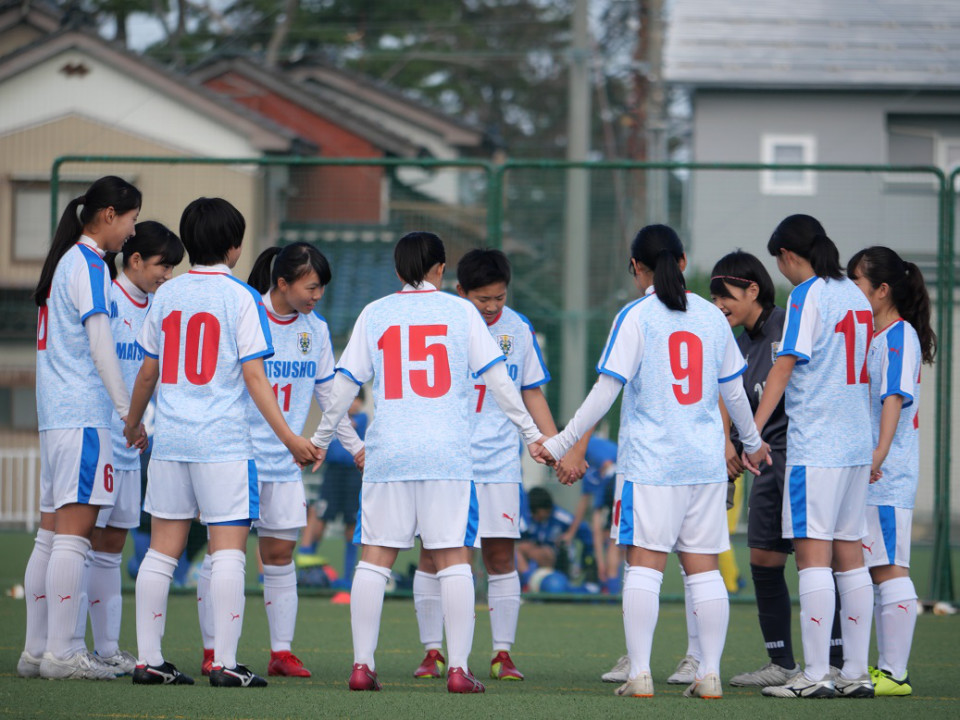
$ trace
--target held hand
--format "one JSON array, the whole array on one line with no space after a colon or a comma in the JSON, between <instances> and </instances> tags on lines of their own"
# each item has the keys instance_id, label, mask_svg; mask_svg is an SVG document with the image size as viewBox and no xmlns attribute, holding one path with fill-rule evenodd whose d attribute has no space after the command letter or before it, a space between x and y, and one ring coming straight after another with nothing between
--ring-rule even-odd
<instances>
[{"instance_id":1,"label":"held hand","mask_svg":"<svg viewBox=\"0 0 960 720\"><path fill-rule=\"evenodd\" d=\"M772 461L770 454L770 447L768 443L763 442L761 447L756 453L748 453L745 449L741 459L745 468L751 472L755 476L760 474L760 467L762 464L771 465Z\"/></svg>"},{"instance_id":2,"label":"held hand","mask_svg":"<svg viewBox=\"0 0 960 720\"><path fill-rule=\"evenodd\" d=\"M317 448L307 439L298 435L294 435L286 445L298 466L302 468L315 461Z\"/></svg>"},{"instance_id":3,"label":"held hand","mask_svg":"<svg viewBox=\"0 0 960 720\"><path fill-rule=\"evenodd\" d=\"M561 460L556 463L554 467L558 481L562 484L568 486L574 485L583 476L576 473L576 468L571 466L568 460L568 456L564 456Z\"/></svg>"},{"instance_id":4,"label":"held hand","mask_svg":"<svg viewBox=\"0 0 960 720\"><path fill-rule=\"evenodd\" d=\"M736 478L742 473L745 467L741 459L738 455L734 446L731 442L726 441L725 456L728 474L728 478Z\"/></svg>"},{"instance_id":5,"label":"held hand","mask_svg":"<svg viewBox=\"0 0 960 720\"><path fill-rule=\"evenodd\" d=\"M540 464L544 464L552 466L557 462L550 453L546 449L542 444L548 439L544 436L541 436L537 441L528 445L528 450L532 458Z\"/></svg>"},{"instance_id":6,"label":"held hand","mask_svg":"<svg viewBox=\"0 0 960 720\"><path fill-rule=\"evenodd\" d=\"M885 458L884 458L879 455L879 451L875 449L873 453L869 482L872 484L883 478L882 465Z\"/></svg>"},{"instance_id":7,"label":"held hand","mask_svg":"<svg viewBox=\"0 0 960 720\"><path fill-rule=\"evenodd\" d=\"M319 448L311 444L314 452L314 463L312 467L312 471L316 472L324 462L327 451L326 449Z\"/></svg>"},{"instance_id":8,"label":"held hand","mask_svg":"<svg viewBox=\"0 0 960 720\"><path fill-rule=\"evenodd\" d=\"M362 472L364 468L365 460L365 446L355 454L353 458L355 465L358 470Z\"/></svg>"}]
</instances>

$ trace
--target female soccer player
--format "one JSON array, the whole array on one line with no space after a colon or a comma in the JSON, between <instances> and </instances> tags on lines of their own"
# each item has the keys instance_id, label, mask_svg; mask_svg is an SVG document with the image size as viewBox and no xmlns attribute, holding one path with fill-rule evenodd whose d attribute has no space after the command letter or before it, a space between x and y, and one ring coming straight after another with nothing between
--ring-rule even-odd
<instances>
[{"instance_id":1,"label":"female soccer player","mask_svg":"<svg viewBox=\"0 0 960 720\"><path fill-rule=\"evenodd\" d=\"M99 509L114 504L114 482L110 434L113 412L126 418L130 400L116 358L109 317L110 276L103 257L106 252L117 252L134 233L142 195L133 185L112 175L95 181L83 196L73 199L64 210L33 297L39 308L37 347L37 401L41 455L41 524L26 570L24 585L28 600L26 643L17 668L23 677L114 679L117 670L89 653L75 631L87 608L84 567ZM131 427L131 438L142 445L142 426Z\"/></svg>"},{"instance_id":2,"label":"female soccer player","mask_svg":"<svg viewBox=\"0 0 960 720\"><path fill-rule=\"evenodd\" d=\"M745 462L751 469L767 458L767 449L754 425L740 375L747 369L730 328L720 311L707 301L686 292L682 273L687 262L679 236L666 225L650 225L639 230L632 243L629 269L644 296L626 306L615 319L598 367L599 380L564 431L544 444L543 452L560 459L587 429L603 418L623 388L617 471L624 476L618 543L627 546L627 569L623 593L624 628L631 667L626 681L616 694L651 698L654 691L650 668L650 651L659 608L659 595L667 554L676 549L687 575L699 628L702 659L686 697L722 698L719 667L729 616L729 601L716 556L730 546L726 522L727 473L724 458L724 434L718 403L721 394L746 448Z\"/></svg>"},{"instance_id":3,"label":"female soccer player","mask_svg":"<svg viewBox=\"0 0 960 720\"><path fill-rule=\"evenodd\" d=\"M483 692L484 688L469 672L467 663L474 632L474 588L469 549L477 535L477 501L471 456L472 417L476 407L475 379L482 375L486 387L534 454L542 437L509 376L501 348L492 337L476 307L468 301L439 291L446 260L443 242L432 232L412 232L399 239L394 252L396 270L404 289L366 306L359 317L337 367L331 403L312 439L322 457L360 385L373 378L374 418L366 434L366 457L357 534L363 547L351 590L351 615L355 662L348 686L353 690L379 690L374 661L386 582L399 549L412 547L418 531L424 548L432 550L439 580L449 656L448 691L456 693Z\"/></svg>"},{"instance_id":4,"label":"female soccer player","mask_svg":"<svg viewBox=\"0 0 960 720\"><path fill-rule=\"evenodd\" d=\"M137 340L145 356L135 384L125 431L128 442L159 379L155 435L144 508L151 516L151 546L140 567L135 585L139 660L132 679L137 684L192 684L193 680L164 660L161 648L170 582L198 509L209 531L212 563L210 594L213 608L215 657L209 683L214 686L255 687L267 684L235 659L242 624L246 541L251 521L259 518L259 493L246 408L251 399L301 465L316 457L311 444L288 428L263 369L263 359L274 354L261 295L229 273L240 257L245 226L243 216L224 199L197 198L181 214L180 235L193 269L163 285L157 292Z\"/></svg>"},{"instance_id":5,"label":"female soccer player","mask_svg":"<svg viewBox=\"0 0 960 720\"><path fill-rule=\"evenodd\" d=\"M87 591L95 651L99 658L122 674L133 674L137 658L118 648L122 611L120 562L122 552L129 529L139 527L141 503L140 448L126 446L121 417L114 415L112 441L115 505L101 509L93 535ZM172 274L173 268L181 262L184 252L183 245L174 233L159 222L147 221L136 224L135 235L124 244L122 254L122 272L112 281L110 299L110 317L117 358L126 388L131 391L144 355L134 342L147 314L151 296ZM110 274L115 274L115 265L109 264Z\"/></svg>"},{"instance_id":6,"label":"female soccer player","mask_svg":"<svg viewBox=\"0 0 960 720\"><path fill-rule=\"evenodd\" d=\"M869 573L865 567L860 542L865 533L865 507L872 452L867 354L874 320L866 297L842 274L837 248L816 219L806 215L793 215L780 222L767 244L782 274L795 286L788 300L787 316L777 359L769 373L755 419L763 431L785 392L785 409L789 419L782 521L784 537L793 539L799 572L800 622L806 668L784 685L765 687L763 694L776 697L872 697L874 690L866 668L873 592ZM831 621L835 611L836 600L832 567L836 570L836 586L840 593L844 663L841 673L831 674L829 664Z\"/></svg>"},{"instance_id":7,"label":"female soccer player","mask_svg":"<svg viewBox=\"0 0 960 720\"><path fill-rule=\"evenodd\" d=\"M875 617L879 659L871 674L877 696L903 696L912 694L907 668L916 618L917 595L909 574L911 522L919 475L918 415L919 411L921 363L933 363L937 341L930 325L930 301L922 275L917 265L905 261L892 249L872 246L855 254L848 264L847 273L868 298L873 312L874 334L868 358L874 450L867 500L867 535L863 541L864 557L875 585Z\"/></svg>"}]
</instances>

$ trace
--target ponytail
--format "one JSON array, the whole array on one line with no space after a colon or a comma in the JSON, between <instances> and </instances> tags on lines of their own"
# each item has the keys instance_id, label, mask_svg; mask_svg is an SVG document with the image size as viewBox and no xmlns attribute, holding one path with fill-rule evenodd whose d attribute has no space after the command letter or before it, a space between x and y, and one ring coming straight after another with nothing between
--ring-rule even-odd
<instances>
[{"instance_id":1,"label":"ponytail","mask_svg":"<svg viewBox=\"0 0 960 720\"><path fill-rule=\"evenodd\" d=\"M656 294L657 298L670 309L683 312L687 309L686 289L684 277L679 264L684 254L683 245L675 231L666 225L648 225L641 229L634 238L631 244L631 257L653 271Z\"/></svg>"},{"instance_id":2,"label":"ponytail","mask_svg":"<svg viewBox=\"0 0 960 720\"><path fill-rule=\"evenodd\" d=\"M789 250L810 262L815 274L820 277L830 279L841 279L843 275L839 259L839 252L834 242L829 238L820 222L809 215L797 214L785 218L773 232L767 246L770 254L776 256L784 249Z\"/></svg>"},{"instance_id":3,"label":"ponytail","mask_svg":"<svg viewBox=\"0 0 960 720\"><path fill-rule=\"evenodd\" d=\"M274 258L281 252L279 247L274 246L266 249L257 257L246 283L262 294L268 292L271 286L271 266Z\"/></svg>"},{"instance_id":4,"label":"ponytail","mask_svg":"<svg viewBox=\"0 0 960 720\"><path fill-rule=\"evenodd\" d=\"M63 212L42 269L40 278L33 295L36 306L44 306L48 297L56 268L61 258L77 241L83 232L84 227L94 221L100 210L113 207L117 214L123 214L140 207L142 199L140 191L128 182L116 176L105 176L94 182L87 190L85 194L70 201ZM111 277L115 277L116 269L111 257L108 265L111 269Z\"/></svg>"},{"instance_id":5,"label":"ponytail","mask_svg":"<svg viewBox=\"0 0 960 720\"><path fill-rule=\"evenodd\" d=\"M327 259L315 246L305 242L297 242L281 247L272 247L263 251L255 262L248 279L248 284L263 294L276 286L279 279L283 278L289 284L311 272L315 272L322 288L330 283L332 275Z\"/></svg>"},{"instance_id":6,"label":"ponytail","mask_svg":"<svg viewBox=\"0 0 960 720\"><path fill-rule=\"evenodd\" d=\"M892 303L901 317L912 325L918 334L923 363L932 364L937 350L937 338L931 326L931 305L926 285L921 272L916 264L904 261L892 248L873 246L860 251L848 261L847 276L853 278L863 275L874 289L885 283L890 287Z\"/></svg>"},{"instance_id":7,"label":"ponytail","mask_svg":"<svg viewBox=\"0 0 960 720\"><path fill-rule=\"evenodd\" d=\"M405 234L397 243L394 254L396 272L404 282L414 287L420 287L430 269L437 264L446 262L445 249L442 241L436 234L423 231L416 231Z\"/></svg>"}]
</instances>

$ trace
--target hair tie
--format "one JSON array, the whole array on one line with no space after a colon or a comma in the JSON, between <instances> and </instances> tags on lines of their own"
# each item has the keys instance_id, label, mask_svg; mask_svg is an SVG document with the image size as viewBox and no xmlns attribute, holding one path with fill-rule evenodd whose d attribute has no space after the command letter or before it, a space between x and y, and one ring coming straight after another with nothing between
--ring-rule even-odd
<instances>
[{"instance_id":1,"label":"hair tie","mask_svg":"<svg viewBox=\"0 0 960 720\"><path fill-rule=\"evenodd\" d=\"M723 275L718 275L711 277L711 281L720 279L721 280L732 280L747 283L749 284L757 281L749 280L748 279L735 276Z\"/></svg>"},{"instance_id":2,"label":"hair tie","mask_svg":"<svg viewBox=\"0 0 960 720\"><path fill-rule=\"evenodd\" d=\"M77 197L78 203L78 204L85 205L87 200L87 199L86 195L83 195L78 198Z\"/></svg>"}]
</instances>

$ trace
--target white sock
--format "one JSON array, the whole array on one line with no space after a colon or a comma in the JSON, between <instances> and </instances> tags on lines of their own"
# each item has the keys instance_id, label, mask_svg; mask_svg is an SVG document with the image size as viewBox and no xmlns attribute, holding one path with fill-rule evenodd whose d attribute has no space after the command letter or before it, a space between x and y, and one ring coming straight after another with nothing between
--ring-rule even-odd
<instances>
[{"instance_id":1,"label":"white sock","mask_svg":"<svg viewBox=\"0 0 960 720\"><path fill-rule=\"evenodd\" d=\"M236 654L242 629L245 600L245 571L246 553L241 550L232 549L217 551L211 555L211 569L210 596L212 600L212 608L214 635L214 666L221 666L225 668L235 668L237 664Z\"/></svg>"},{"instance_id":2,"label":"white sock","mask_svg":"<svg viewBox=\"0 0 960 720\"><path fill-rule=\"evenodd\" d=\"M837 587L841 600L841 629L844 651L844 664L841 675L847 679L857 679L867 674L870 637L873 614L873 584L867 567L861 567L854 570L835 573Z\"/></svg>"},{"instance_id":3,"label":"white sock","mask_svg":"<svg viewBox=\"0 0 960 720\"><path fill-rule=\"evenodd\" d=\"M201 634L203 648L212 650L214 641L212 611L212 599L210 595L210 582L212 566L212 559L209 553L204 556L202 564L198 572L197 593L197 603L199 626Z\"/></svg>"},{"instance_id":4,"label":"white sock","mask_svg":"<svg viewBox=\"0 0 960 720\"><path fill-rule=\"evenodd\" d=\"M36 536L35 543L26 567L24 581L26 608L26 634L24 650L35 658L40 658L46 649L47 641L48 607L46 585L47 570L51 554L55 533L49 530L39 529Z\"/></svg>"},{"instance_id":5,"label":"white sock","mask_svg":"<svg viewBox=\"0 0 960 720\"><path fill-rule=\"evenodd\" d=\"M350 598L351 624L354 653L354 664L366 664L370 670L375 670L374 655L377 647L386 583L390 576L390 569L362 561L357 564L353 579Z\"/></svg>"},{"instance_id":6,"label":"white sock","mask_svg":"<svg viewBox=\"0 0 960 720\"><path fill-rule=\"evenodd\" d=\"M82 638L77 645L77 628L81 618L86 621L86 608L84 581L84 569L87 553L91 547L89 539L74 535L56 534L53 540L46 578L46 586L48 598L48 630L46 650L59 659L67 659L84 648Z\"/></svg>"},{"instance_id":7,"label":"white sock","mask_svg":"<svg viewBox=\"0 0 960 720\"><path fill-rule=\"evenodd\" d=\"M516 639L516 632L521 601L521 586L518 572L516 570L508 574L488 576L488 601L494 654L503 650L510 651Z\"/></svg>"},{"instance_id":8,"label":"white sock","mask_svg":"<svg viewBox=\"0 0 960 720\"><path fill-rule=\"evenodd\" d=\"M102 657L111 657L119 652L119 639L122 615L121 578L120 569L122 554L93 551L89 568L87 592L89 604L89 615L93 633L95 650Z\"/></svg>"},{"instance_id":9,"label":"white sock","mask_svg":"<svg viewBox=\"0 0 960 720\"><path fill-rule=\"evenodd\" d=\"M884 652L883 656L884 664L879 667L890 672L898 680L904 679L907 674L908 663L916 621L917 609L917 594L911 579L907 577L898 577L879 584L882 607L881 618L877 628L878 643L882 635Z\"/></svg>"},{"instance_id":10,"label":"white sock","mask_svg":"<svg viewBox=\"0 0 960 720\"><path fill-rule=\"evenodd\" d=\"M643 672L649 672L652 643L659 612L659 596L664 573L641 566L629 566L626 572L622 597L623 609L623 619L627 650L630 660L629 678L633 679Z\"/></svg>"},{"instance_id":11,"label":"white sock","mask_svg":"<svg viewBox=\"0 0 960 720\"><path fill-rule=\"evenodd\" d=\"M688 642L687 650L685 654L700 661L702 656L699 638L699 629L689 588L689 580L687 575L681 566L680 570L684 586L684 598L686 623Z\"/></svg>"},{"instance_id":12,"label":"white sock","mask_svg":"<svg viewBox=\"0 0 960 720\"><path fill-rule=\"evenodd\" d=\"M271 650L275 652L290 651L295 629L298 609L297 578L295 564L292 562L284 566L264 565L264 601L270 633Z\"/></svg>"},{"instance_id":13,"label":"white sock","mask_svg":"<svg viewBox=\"0 0 960 720\"><path fill-rule=\"evenodd\" d=\"M729 598L723 578L718 570L687 576L687 589L698 627L699 645L702 652L696 678L701 679L711 673L720 674L720 661L724 646L729 620Z\"/></svg>"},{"instance_id":14,"label":"white sock","mask_svg":"<svg viewBox=\"0 0 960 720\"><path fill-rule=\"evenodd\" d=\"M812 681L820 681L829 672L829 654L830 640L835 612L836 594L831 568L827 567L813 567L799 570L800 622L805 664L805 676Z\"/></svg>"},{"instance_id":15,"label":"white sock","mask_svg":"<svg viewBox=\"0 0 960 720\"><path fill-rule=\"evenodd\" d=\"M885 659L884 648L884 640L882 630L882 619L881 621L882 608L881 593L880 586L875 584L874 587L874 605L873 609L874 615L874 626L876 630L875 638L876 636L877 653L878 657L876 667L879 668L886 668L887 666Z\"/></svg>"},{"instance_id":16,"label":"white sock","mask_svg":"<svg viewBox=\"0 0 960 720\"><path fill-rule=\"evenodd\" d=\"M416 570L413 582L413 592L415 609L421 642L426 650L442 648L443 635L443 614L440 583L437 575Z\"/></svg>"},{"instance_id":17,"label":"white sock","mask_svg":"<svg viewBox=\"0 0 960 720\"><path fill-rule=\"evenodd\" d=\"M155 550L149 549L146 554L137 574L136 587L136 624L138 651L138 665L158 666L164 663L161 647L161 643L164 632L167 612L167 603L170 586L178 561Z\"/></svg>"},{"instance_id":18,"label":"white sock","mask_svg":"<svg viewBox=\"0 0 960 720\"><path fill-rule=\"evenodd\" d=\"M469 564L463 563L450 566L438 572L437 576L440 582L444 624L447 639L448 659L448 667L467 670L469 655L472 649L475 625L475 591L472 570Z\"/></svg>"}]
</instances>

